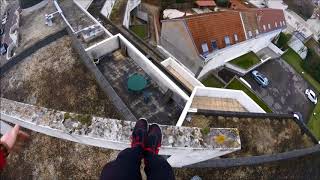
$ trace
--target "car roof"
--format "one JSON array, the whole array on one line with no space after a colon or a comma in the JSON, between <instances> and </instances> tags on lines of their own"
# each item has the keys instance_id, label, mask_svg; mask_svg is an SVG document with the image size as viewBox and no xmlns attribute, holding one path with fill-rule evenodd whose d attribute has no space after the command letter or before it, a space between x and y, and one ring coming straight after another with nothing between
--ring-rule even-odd
<instances>
[{"instance_id":1,"label":"car roof","mask_svg":"<svg viewBox=\"0 0 320 180\"><path fill-rule=\"evenodd\" d=\"M314 91L311 90L309 91L311 95L315 96L315 95Z\"/></svg>"}]
</instances>

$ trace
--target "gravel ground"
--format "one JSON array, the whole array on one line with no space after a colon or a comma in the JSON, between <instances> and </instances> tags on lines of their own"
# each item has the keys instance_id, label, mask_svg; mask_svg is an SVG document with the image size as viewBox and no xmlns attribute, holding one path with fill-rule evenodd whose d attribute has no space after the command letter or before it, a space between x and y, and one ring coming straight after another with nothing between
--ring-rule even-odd
<instances>
[{"instance_id":1,"label":"gravel ground","mask_svg":"<svg viewBox=\"0 0 320 180\"><path fill-rule=\"evenodd\" d=\"M45 14L49 14L55 12L56 10L53 4L54 3L49 3L48 5L26 16L21 16L20 31L19 30L20 36L20 44L18 48L17 49L16 53L20 53L23 50L49 35L54 33L66 27L62 19L59 14L56 14L54 19L53 20L53 26L49 27L50 26L45 25L45 19L44 21Z\"/></svg>"},{"instance_id":2,"label":"gravel ground","mask_svg":"<svg viewBox=\"0 0 320 180\"><path fill-rule=\"evenodd\" d=\"M44 47L7 72L1 79L1 83L0 88L1 92L1 96L10 99L23 102L60 110L81 113L85 113L112 118L119 118L118 114L113 105L100 89L97 85L94 78L91 74L81 62L77 54L73 51L69 37L64 37L52 43L45 47Z\"/></svg>"},{"instance_id":3,"label":"gravel ground","mask_svg":"<svg viewBox=\"0 0 320 180\"><path fill-rule=\"evenodd\" d=\"M0 176L0 179L15 180L38 179L98 179L103 166L108 162L116 158L118 153L117 151L109 150L80 144L51 137L39 133L31 132L31 139L20 153L15 153L9 156L8 161L8 165Z\"/></svg>"},{"instance_id":4,"label":"gravel ground","mask_svg":"<svg viewBox=\"0 0 320 180\"><path fill-rule=\"evenodd\" d=\"M79 113L92 114L98 116L113 118L119 118L118 114L111 103L97 85L94 78L91 74L81 62L78 56L71 47L71 43L70 38L66 36L42 48L19 64L14 67L1 77L1 81L0 88L2 97L14 100L55 109ZM104 164L116 157L118 152L79 144L54 138L30 131L31 137L31 141L26 144L25 150L21 153L10 156L8 160L9 164L6 169L0 177L0 179L51 179L54 177L58 179L97 179Z\"/></svg>"}]
</instances>

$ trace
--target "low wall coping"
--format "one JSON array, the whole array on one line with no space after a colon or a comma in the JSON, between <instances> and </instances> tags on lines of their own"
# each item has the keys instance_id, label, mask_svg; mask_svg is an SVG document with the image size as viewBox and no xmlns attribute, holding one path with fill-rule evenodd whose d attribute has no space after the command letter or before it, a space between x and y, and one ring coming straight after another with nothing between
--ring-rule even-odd
<instances>
[{"instance_id":1,"label":"low wall coping","mask_svg":"<svg viewBox=\"0 0 320 180\"><path fill-rule=\"evenodd\" d=\"M39 128L43 128L43 133L60 138L74 141L66 136L72 136L84 139L78 139L77 142L112 149L121 150L130 146L130 138L131 132L136 122L112 119L64 112L26 104L2 98L0 111L2 120L18 124L22 126L36 131L40 131ZM170 155L174 149L179 150L190 150L194 151L199 150L221 149L225 150L240 149L241 146L239 134L238 130L234 128L212 128L207 134L203 134L200 128L192 127L178 127L174 126L160 125L163 133L163 140L160 152ZM225 137L226 141L222 142L216 141L216 137L222 135ZM102 145L94 143L98 140L105 143ZM55 131L55 134L49 134L50 129L51 130ZM93 141L83 141L87 138Z\"/></svg>"}]
</instances>

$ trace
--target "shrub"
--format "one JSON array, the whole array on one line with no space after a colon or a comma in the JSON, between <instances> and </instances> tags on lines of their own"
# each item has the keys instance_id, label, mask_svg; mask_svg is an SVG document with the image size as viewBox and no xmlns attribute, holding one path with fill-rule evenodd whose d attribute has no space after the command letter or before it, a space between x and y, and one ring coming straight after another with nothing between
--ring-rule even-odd
<instances>
[{"instance_id":1,"label":"shrub","mask_svg":"<svg viewBox=\"0 0 320 180\"><path fill-rule=\"evenodd\" d=\"M308 47L308 51L306 59L303 63L303 68L312 76L319 82L320 82L320 58L313 49L309 48Z\"/></svg>"},{"instance_id":2,"label":"shrub","mask_svg":"<svg viewBox=\"0 0 320 180\"><path fill-rule=\"evenodd\" d=\"M278 47L282 49L287 49L288 47L288 45L287 44L291 37L291 35L285 34L281 32L278 40L276 44L277 46Z\"/></svg>"}]
</instances>

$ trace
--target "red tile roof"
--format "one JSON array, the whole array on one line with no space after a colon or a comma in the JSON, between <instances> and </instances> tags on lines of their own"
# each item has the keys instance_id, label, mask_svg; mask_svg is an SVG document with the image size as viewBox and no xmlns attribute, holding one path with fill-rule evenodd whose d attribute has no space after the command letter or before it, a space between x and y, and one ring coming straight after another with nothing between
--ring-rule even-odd
<instances>
[{"instance_id":1,"label":"red tile roof","mask_svg":"<svg viewBox=\"0 0 320 180\"><path fill-rule=\"evenodd\" d=\"M212 0L200 0L196 1L196 4L201 7L209 7L216 6L216 3Z\"/></svg>"},{"instance_id":2,"label":"red tile roof","mask_svg":"<svg viewBox=\"0 0 320 180\"><path fill-rule=\"evenodd\" d=\"M214 50L212 47L212 41L216 41L217 49L221 49L226 47L225 37L229 37L231 46L232 45L246 40L246 33L249 39L249 30L254 38L256 35L287 27L286 26L283 10L262 8L247 8L245 9L231 10L216 12L202 14L192 15L186 17L176 18L185 21L187 27L191 37L192 38L197 49L199 54L203 54L202 45L206 43L210 53ZM256 34L256 30L260 31ZM236 43L236 35L238 40ZM240 17L240 13L242 14Z\"/></svg>"},{"instance_id":3,"label":"red tile roof","mask_svg":"<svg viewBox=\"0 0 320 180\"><path fill-rule=\"evenodd\" d=\"M226 47L224 39L227 35L230 38L231 44L235 44L235 39L234 34L236 34L238 38L238 42L244 41L246 40L241 20L239 12L231 11L224 11L218 12L203 14L194 16L189 16L184 18L199 53L203 54L201 45L206 42L209 48L209 51L212 51L211 42L215 40L219 49Z\"/></svg>"},{"instance_id":4,"label":"red tile roof","mask_svg":"<svg viewBox=\"0 0 320 180\"><path fill-rule=\"evenodd\" d=\"M285 19L284 15L283 10L279 9L261 8L252 8L248 9L242 9L241 11L245 12L249 12L253 14L257 19L257 23L259 27L259 32L262 33L269 32L278 29L287 27L286 26ZM270 29L269 27L270 24Z\"/></svg>"}]
</instances>

